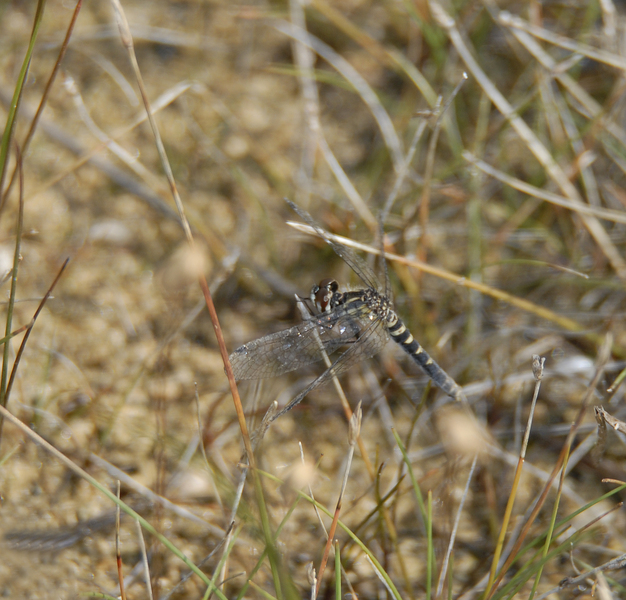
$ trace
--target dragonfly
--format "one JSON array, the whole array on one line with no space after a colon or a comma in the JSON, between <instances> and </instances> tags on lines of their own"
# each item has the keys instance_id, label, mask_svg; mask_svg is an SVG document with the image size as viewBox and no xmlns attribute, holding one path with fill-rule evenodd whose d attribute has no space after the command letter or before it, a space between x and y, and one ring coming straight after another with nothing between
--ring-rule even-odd
<instances>
[{"instance_id":1,"label":"dragonfly","mask_svg":"<svg viewBox=\"0 0 626 600\"><path fill-rule=\"evenodd\" d=\"M233 352L229 357L236 381L275 377L326 359L340 349L344 349L328 368L282 409L271 417L271 422L299 404L311 392L358 363L379 353L391 338L417 363L443 392L457 400L466 400L461 387L436 362L413 337L394 309L387 273L384 286L370 267L349 248L334 241L313 219L308 213L288 200L291 208L341 257L363 282L365 287L340 293L337 281L329 278L313 286L308 300L297 296L298 302L307 305L302 324L271 334L245 344Z\"/></svg>"}]
</instances>

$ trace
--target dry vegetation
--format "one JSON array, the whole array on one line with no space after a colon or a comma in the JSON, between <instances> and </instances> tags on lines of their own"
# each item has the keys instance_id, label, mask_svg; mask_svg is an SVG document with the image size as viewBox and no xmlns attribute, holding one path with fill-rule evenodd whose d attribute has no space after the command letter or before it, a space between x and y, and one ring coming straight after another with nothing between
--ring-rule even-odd
<instances>
[{"instance_id":1,"label":"dry vegetation","mask_svg":"<svg viewBox=\"0 0 626 600\"><path fill-rule=\"evenodd\" d=\"M189 250L110 3L85 1L31 143L24 148L25 136L62 48L75 3L47 1L20 102L5 172L0 220L0 263L8 308L21 192L24 211L11 331L28 323L66 257L71 260L31 332L9 398L0 390L10 412L113 492L121 477L122 499L219 585L221 598L309 596L308 564L319 567L331 518L316 512L309 495L333 512L349 456L347 421L333 385L324 386L272 425L255 454L265 501L249 475L239 502L243 443L217 342L197 278L198 264L209 282L228 349L298 322L293 295L330 275L346 285L359 283L328 246L293 229L285 196L302 205L329 231L376 247L377 218L385 209L386 250L407 260L388 260L397 309L421 343L464 388L470 405L461 408L430 386L424 374L394 345L340 377L351 407L363 403L363 421L335 534L344 574L335 575L332 552L319 597L356 593L361 598L483 598L501 528L505 528L503 559L511 558L490 598L541 597L626 598L624 570L610 569L558 585L626 553L625 521L618 480L625 480L623 440L610 428L598 436L593 407L600 404L616 418L624 417L624 391L608 392L626 357L624 322L626 266L626 128L622 128L624 109L624 20L610 0L572 3L440 2L312 1L309 5L183 1L124 2L141 73L198 248ZM5 419L0 446L0 595L13 598L73 598L86 593L119 596L113 501ZM36 18L34 2L0 3L0 96L5 124ZM208 586L190 568L154 535L144 531L154 597L202 598ZM239 385L249 428L253 429L274 399L284 406L322 366L268 381ZM134 517L123 516L119 532L127 598L148 597ZM535 386L530 363L534 354L547 357L523 470L514 476ZM16 164L16 144L23 152L23 179L6 192ZM435 107L438 94L446 105L465 70L469 77L442 116ZM9 343L9 368L24 337L21 333ZM303 23L312 36L315 55L301 43ZM233 506L239 506L233 530L226 538ZM609 332L610 353L604 360L600 350ZM499 11L514 10L521 24ZM402 165L414 147L408 170Z\"/></svg>"}]
</instances>

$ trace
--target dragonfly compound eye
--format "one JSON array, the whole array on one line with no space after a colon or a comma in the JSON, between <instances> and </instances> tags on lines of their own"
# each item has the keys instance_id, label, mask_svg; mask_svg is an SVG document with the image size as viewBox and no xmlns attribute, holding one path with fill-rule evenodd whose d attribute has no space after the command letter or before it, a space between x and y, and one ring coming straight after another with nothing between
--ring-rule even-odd
<instances>
[{"instance_id":1,"label":"dragonfly compound eye","mask_svg":"<svg viewBox=\"0 0 626 600\"><path fill-rule=\"evenodd\" d=\"M334 293L336 293L338 289L338 283L333 279L324 279L318 284L320 285L313 286L311 293L311 299L319 311L321 313L328 312L331 308L330 303Z\"/></svg>"}]
</instances>

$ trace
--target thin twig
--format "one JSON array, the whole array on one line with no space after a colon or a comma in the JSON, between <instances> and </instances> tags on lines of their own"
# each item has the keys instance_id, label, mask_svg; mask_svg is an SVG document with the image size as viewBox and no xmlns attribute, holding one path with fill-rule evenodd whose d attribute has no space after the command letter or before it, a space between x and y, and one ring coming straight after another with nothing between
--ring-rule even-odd
<instances>
[{"instance_id":1,"label":"thin twig","mask_svg":"<svg viewBox=\"0 0 626 600\"><path fill-rule=\"evenodd\" d=\"M600 50L545 29L531 24L516 16L507 11L500 12L500 22L504 25L522 30L542 40L557 46L571 51L596 61L626 72L626 61L618 55Z\"/></svg>"},{"instance_id":2,"label":"thin twig","mask_svg":"<svg viewBox=\"0 0 626 600\"><path fill-rule=\"evenodd\" d=\"M52 283L44 296L40 302L31 321L26 328L26 332L16 355L7 387L6 397L9 398L17 373L17 369L26 346L29 337L33 329L34 325L44 306L62 275L69 262L69 257L64 262Z\"/></svg>"},{"instance_id":3,"label":"thin twig","mask_svg":"<svg viewBox=\"0 0 626 600\"><path fill-rule=\"evenodd\" d=\"M123 572L123 565L121 556L120 537L120 507L118 503L116 507L115 534L116 558L120 595L121 600L126 600ZM117 498L120 499L120 495L121 487L119 479L117 481Z\"/></svg>"},{"instance_id":4,"label":"thin twig","mask_svg":"<svg viewBox=\"0 0 626 600\"><path fill-rule=\"evenodd\" d=\"M578 214L591 216L618 223L626 224L626 216L623 212L615 210L592 206L581 203L574 202L564 197L549 191L538 188L528 183L513 177L493 167L484 161L476 157L468 151L464 151L462 156L470 163L488 175L523 193L538 199L544 200L554 205L568 209Z\"/></svg>"},{"instance_id":5,"label":"thin twig","mask_svg":"<svg viewBox=\"0 0 626 600\"><path fill-rule=\"evenodd\" d=\"M149 564L145 542L141 526L141 524L137 521L136 523L137 531L142 559L144 570L144 574L148 596L149 600L153 600L153 595L150 572Z\"/></svg>"}]
</instances>

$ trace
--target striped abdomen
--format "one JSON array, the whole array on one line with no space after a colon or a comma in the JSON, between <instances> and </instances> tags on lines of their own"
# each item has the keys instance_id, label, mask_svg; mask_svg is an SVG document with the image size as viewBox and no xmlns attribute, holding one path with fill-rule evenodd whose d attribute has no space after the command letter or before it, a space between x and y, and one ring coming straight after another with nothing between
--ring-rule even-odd
<instances>
[{"instance_id":1,"label":"striped abdomen","mask_svg":"<svg viewBox=\"0 0 626 600\"><path fill-rule=\"evenodd\" d=\"M396 315L395 311L390 310L387 317L387 326L392 339L400 345L406 353L410 355L420 366L440 389L447 394L457 400L466 400L461 388L429 355L413 337L400 318Z\"/></svg>"}]
</instances>

